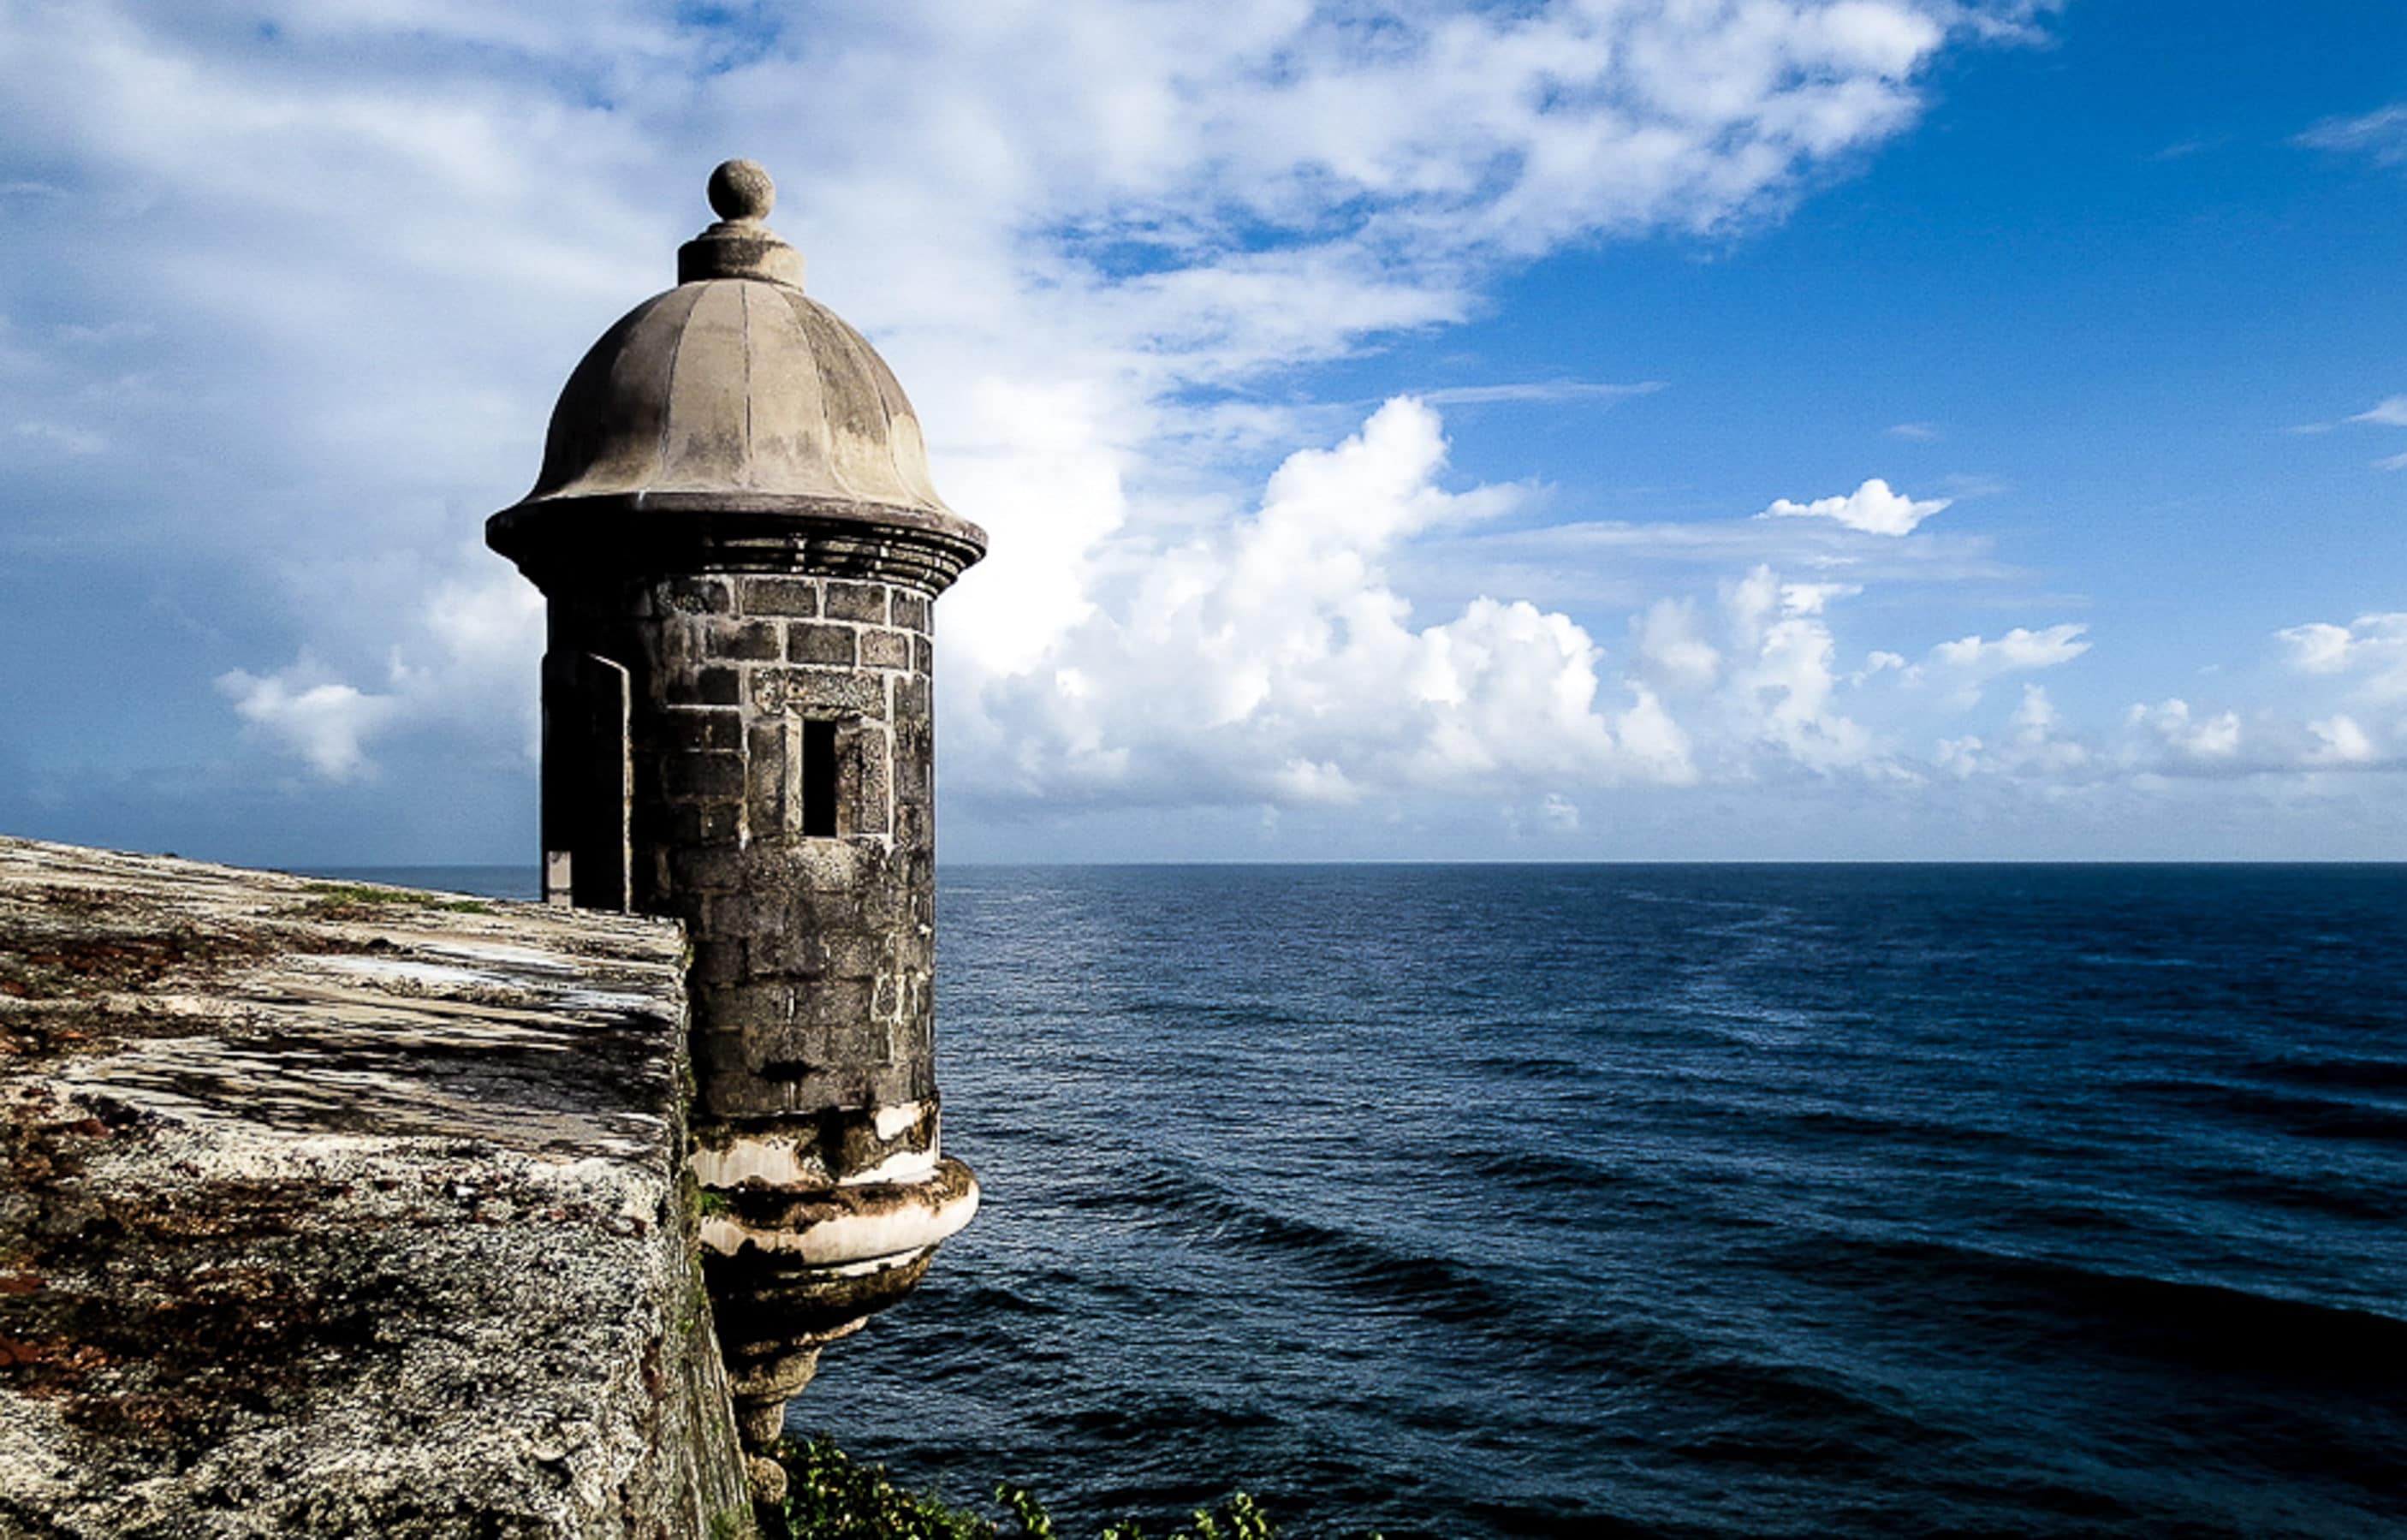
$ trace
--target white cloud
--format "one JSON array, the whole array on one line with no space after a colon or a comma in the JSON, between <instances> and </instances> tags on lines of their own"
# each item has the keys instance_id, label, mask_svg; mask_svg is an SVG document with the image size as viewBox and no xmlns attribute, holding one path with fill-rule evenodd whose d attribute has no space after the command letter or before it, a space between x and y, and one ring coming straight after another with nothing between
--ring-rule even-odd
<instances>
[{"instance_id":1,"label":"white cloud","mask_svg":"<svg viewBox=\"0 0 2407 1540\"><path fill-rule=\"evenodd\" d=\"M1862 765L1873 756L1873 741L1864 727L1834 709L1833 635L1821 616L1830 600L1857 591L1841 585L1784 583L1770 567L1759 566L1739 582L1724 587L1723 601L1732 635L1729 696L1747 715L1753 736L1810 769L1828 772Z\"/></svg>"},{"instance_id":2,"label":"white cloud","mask_svg":"<svg viewBox=\"0 0 2407 1540\"><path fill-rule=\"evenodd\" d=\"M2336 714L2330 718L2308 723L2308 729L2318 742L2308 757L2312 763L2335 765L2361 765L2370 763L2378 756L2375 745L2364 729L2347 714Z\"/></svg>"},{"instance_id":3,"label":"white cloud","mask_svg":"<svg viewBox=\"0 0 2407 1540\"><path fill-rule=\"evenodd\" d=\"M1959 709L1978 700L1983 685L2006 674L2063 665L2090 649L2086 624L2062 623L2038 631L2017 627L1992 640L1974 635L1935 645L1921 663L1903 671L1909 681L1932 684L1947 692Z\"/></svg>"},{"instance_id":4,"label":"white cloud","mask_svg":"<svg viewBox=\"0 0 2407 1540\"><path fill-rule=\"evenodd\" d=\"M1918 442L1931 442L1941 438L1944 435L1938 425L1927 422L1908 421L1891 425L1886 431L1888 435L1905 440Z\"/></svg>"},{"instance_id":5,"label":"white cloud","mask_svg":"<svg viewBox=\"0 0 2407 1540\"><path fill-rule=\"evenodd\" d=\"M2407 104L2392 104L2355 117L2335 117L2320 121L2296 136L2296 142L2306 147L2343 152L2365 153L2385 165L2407 164Z\"/></svg>"},{"instance_id":6,"label":"white cloud","mask_svg":"<svg viewBox=\"0 0 2407 1540\"><path fill-rule=\"evenodd\" d=\"M1936 645L1930 651L1931 665L1992 674L2015 670L2057 666L2087 651L2091 644L2081 639L2087 629L2087 625L2066 623L2036 631L2016 627L1992 641L1975 635Z\"/></svg>"},{"instance_id":7,"label":"white cloud","mask_svg":"<svg viewBox=\"0 0 2407 1540\"><path fill-rule=\"evenodd\" d=\"M1958 738L1939 740L1935 748L1934 762L1941 770L1958 778L1965 778L1979 773L1985 768L1982 753L1985 747L1984 740L1976 735L1968 734Z\"/></svg>"},{"instance_id":8,"label":"white cloud","mask_svg":"<svg viewBox=\"0 0 2407 1540\"><path fill-rule=\"evenodd\" d=\"M2326 674L2341 672L2349 666L2357 644L2351 628L2326 622L2311 622L2283 630L2275 635L2290 648L2292 666L2309 674Z\"/></svg>"},{"instance_id":9,"label":"white cloud","mask_svg":"<svg viewBox=\"0 0 2407 1540\"><path fill-rule=\"evenodd\" d=\"M1578 623L1524 602L1474 598L1451 620L1419 627L1384 573L1385 558L1417 534L1503 514L1521 494L1514 488L1442 489L1446 448L1437 414L1413 398L1395 399L1334 449L1297 450L1271 476L1257 510L1228 528L1088 572L1081 615L1020 669L989 672L977 683L979 749L962 754L952 785L980 797L1073 796L1101 801L1349 803L1369 795L1554 781L1676 780L1690 775L1685 736L1644 689L1617 708L1605 703L1600 649Z\"/></svg>"},{"instance_id":10,"label":"white cloud","mask_svg":"<svg viewBox=\"0 0 2407 1540\"><path fill-rule=\"evenodd\" d=\"M2087 766L2091 757L2087 748L2072 736L2044 686L2028 682L2023 688L2022 698L2011 720L2011 749L2017 769L2058 777Z\"/></svg>"},{"instance_id":11,"label":"white cloud","mask_svg":"<svg viewBox=\"0 0 2407 1540\"><path fill-rule=\"evenodd\" d=\"M1697 693L1711 690L1719 679L1723 658L1704 634L1692 600L1665 598L1656 602L1631 622L1632 673L1657 689L1675 694Z\"/></svg>"},{"instance_id":12,"label":"white cloud","mask_svg":"<svg viewBox=\"0 0 2407 1540\"><path fill-rule=\"evenodd\" d=\"M1985 774L2047 785L2087 779L2094 766L2094 752L2068 728L2044 686L2026 682L2018 706L2009 719L2004 737L1990 743L1974 734L1938 742L1934 758L1939 768L1958 778Z\"/></svg>"},{"instance_id":13,"label":"white cloud","mask_svg":"<svg viewBox=\"0 0 2407 1540\"><path fill-rule=\"evenodd\" d=\"M2285 629L2275 635L2288 651L2291 666L2303 674L2328 676L2353 675L2369 699L2384 702L2407 700L2407 611L2361 615L2345 626L2328 622L2312 622Z\"/></svg>"},{"instance_id":14,"label":"white cloud","mask_svg":"<svg viewBox=\"0 0 2407 1540\"><path fill-rule=\"evenodd\" d=\"M1417 392L1419 399L1431 406L1506 404L1552 404L1579 401L1611 403L1635 396L1652 394L1665 388L1665 381L1645 381L1624 384L1571 380L1561 380L1443 388Z\"/></svg>"},{"instance_id":15,"label":"white cloud","mask_svg":"<svg viewBox=\"0 0 2407 1540\"><path fill-rule=\"evenodd\" d=\"M1950 506L1950 499L1916 500L1893 492L1883 478L1867 479L1853 493L1822 498L1804 505L1783 498L1773 502L1758 518L1812 517L1832 520L1852 530L1888 536L1901 536L1911 533L1924 520Z\"/></svg>"},{"instance_id":16,"label":"white cloud","mask_svg":"<svg viewBox=\"0 0 2407 1540\"><path fill-rule=\"evenodd\" d=\"M464 752L532 765L539 753L538 686L532 661L540 653L544 617L540 596L512 575L477 562L469 575L438 579L386 652L380 688L369 691L337 678L316 654L306 648L292 664L264 677L232 669L214 681L250 732L297 756L315 775L336 783L371 774L376 746L402 733L433 729L448 739L452 754ZM464 732L458 720L465 715L477 725Z\"/></svg>"},{"instance_id":17,"label":"white cloud","mask_svg":"<svg viewBox=\"0 0 2407 1540\"><path fill-rule=\"evenodd\" d=\"M2407 426L2407 395L2394 395L2386 398L2368 410L2349 417L2347 421L2390 426Z\"/></svg>"},{"instance_id":18,"label":"white cloud","mask_svg":"<svg viewBox=\"0 0 2407 1540\"><path fill-rule=\"evenodd\" d=\"M283 675L263 678L236 669L221 676L216 683L246 723L296 753L315 773L335 782L352 779L366 768L365 739L390 722L399 705L392 696L368 694L341 682L299 683L315 669L306 658Z\"/></svg>"},{"instance_id":19,"label":"white cloud","mask_svg":"<svg viewBox=\"0 0 2407 1540\"><path fill-rule=\"evenodd\" d=\"M2229 762L2238 754L2242 740L2242 723L2236 711L2227 710L2210 715L2197 715L2184 699L2170 698L2155 705L2135 704L2127 710L2127 724L2153 740L2154 745L2179 760L2198 762Z\"/></svg>"}]
</instances>

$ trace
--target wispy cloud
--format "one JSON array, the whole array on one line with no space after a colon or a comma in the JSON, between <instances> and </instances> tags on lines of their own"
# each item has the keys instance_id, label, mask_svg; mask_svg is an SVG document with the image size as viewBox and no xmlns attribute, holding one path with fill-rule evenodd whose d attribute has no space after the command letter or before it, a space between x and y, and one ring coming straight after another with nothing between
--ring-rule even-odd
<instances>
[{"instance_id":1,"label":"wispy cloud","mask_svg":"<svg viewBox=\"0 0 2407 1540\"><path fill-rule=\"evenodd\" d=\"M1439 388L1417 392L1418 398L1432 406L1446 406L1515 403L1549 404L1571 402L1612 402L1650 394L1667 388L1664 381L1613 383L1564 380Z\"/></svg>"},{"instance_id":2,"label":"wispy cloud","mask_svg":"<svg viewBox=\"0 0 2407 1540\"><path fill-rule=\"evenodd\" d=\"M1994 639L1973 635L1934 645L1922 662L1904 667L1900 677L1908 684L1927 684L1940 691L1944 699L1956 709L1966 709L1979 701L1987 684L2010 674L2063 666L2089 650L2092 644L2086 638L2087 625L2067 622L2040 630L2017 627Z\"/></svg>"},{"instance_id":3,"label":"wispy cloud","mask_svg":"<svg viewBox=\"0 0 2407 1540\"><path fill-rule=\"evenodd\" d=\"M88 456L100 454L107 449L108 440L98 433L39 420L22 420L11 424L11 431L16 436L46 445L70 455Z\"/></svg>"},{"instance_id":4,"label":"wispy cloud","mask_svg":"<svg viewBox=\"0 0 2407 1540\"><path fill-rule=\"evenodd\" d=\"M2357 116L2340 116L2323 120L2295 136L2293 142L2303 147L2333 151L2368 154L2378 164L2387 165L2407 164L2407 103L2394 103Z\"/></svg>"},{"instance_id":5,"label":"wispy cloud","mask_svg":"<svg viewBox=\"0 0 2407 1540\"><path fill-rule=\"evenodd\" d=\"M2407 426L2407 395L2394 395L2386 398L2365 411L2345 416L2337 420L2299 423L2283 430L2290 434L2314 435L2329 434L2349 424L2364 424L2379 426Z\"/></svg>"},{"instance_id":6,"label":"wispy cloud","mask_svg":"<svg viewBox=\"0 0 2407 1540\"><path fill-rule=\"evenodd\" d=\"M1944 435L1938 424L1920 421L1907 421L1891 425L1885 431L1889 436L1909 441L1921 442L1936 441Z\"/></svg>"}]
</instances>

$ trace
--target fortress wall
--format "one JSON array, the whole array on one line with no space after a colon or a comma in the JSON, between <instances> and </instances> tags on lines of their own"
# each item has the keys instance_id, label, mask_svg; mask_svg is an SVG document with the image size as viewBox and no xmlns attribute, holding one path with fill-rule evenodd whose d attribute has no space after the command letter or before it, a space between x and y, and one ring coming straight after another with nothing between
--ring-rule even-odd
<instances>
[{"instance_id":1,"label":"fortress wall","mask_svg":"<svg viewBox=\"0 0 2407 1540\"><path fill-rule=\"evenodd\" d=\"M260 1535L310 1533L685 1537L733 1532L749 1516L729 1394L698 1270L694 1191L683 1170L688 1072L681 932L672 921L334 885L184 862L0 839L0 1536Z\"/></svg>"}]
</instances>

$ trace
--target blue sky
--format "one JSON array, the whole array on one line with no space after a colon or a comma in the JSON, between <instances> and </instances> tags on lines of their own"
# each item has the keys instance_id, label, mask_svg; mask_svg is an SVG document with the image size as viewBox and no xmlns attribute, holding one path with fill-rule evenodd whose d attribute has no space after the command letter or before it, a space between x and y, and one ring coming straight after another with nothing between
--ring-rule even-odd
<instances>
[{"instance_id":1,"label":"blue sky","mask_svg":"<svg viewBox=\"0 0 2407 1540\"><path fill-rule=\"evenodd\" d=\"M996 549L941 605L940 781L947 859L2407 859L2407 11L2354 5L1953 4L1936 0L1333 6L1294 0L716 7L356 0L227 7L0 2L0 831L271 863L528 860L539 606L479 530L532 479L551 395L591 337L668 278L716 160L748 153L780 177L777 225L810 259L810 288L878 343L921 410L938 485Z\"/></svg>"}]
</instances>

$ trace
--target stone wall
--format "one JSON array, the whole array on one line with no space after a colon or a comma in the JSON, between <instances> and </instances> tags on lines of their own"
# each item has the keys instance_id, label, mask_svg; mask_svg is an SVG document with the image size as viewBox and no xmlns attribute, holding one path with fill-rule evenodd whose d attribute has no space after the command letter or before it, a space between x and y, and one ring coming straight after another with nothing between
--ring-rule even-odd
<instances>
[{"instance_id":1,"label":"stone wall","mask_svg":"<svg viewBox=\"0 0 2407 1540\"><path fill-rule=\"evenodd\" d=\"M633 787L630 829L634 907L688 919L696 938L692 977L705 1115L728 1124L852 1108L933 1105L933 830L931 597L908 586L866 578L726 573L552 593L551 651L603 656L627 670ZM804 741L813 722L827 723L834 739L833 833L812 834Z\"/></svg>"},{"instance_id":2,"label":"stone wall","mask_svg":"<svg viewBox=\"0 0 2407 1540\"><path fill-rule=\"evenodd\" d=\"M343 886L164 860L0 841L0 1536L54 1537L294 1534L709 1537L744 1532L749 1513L726 1381L697 1267L696 1208L684 1165L685 1018L679 931L672 922Z\"/></svg>"}]
</instances>

